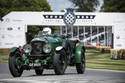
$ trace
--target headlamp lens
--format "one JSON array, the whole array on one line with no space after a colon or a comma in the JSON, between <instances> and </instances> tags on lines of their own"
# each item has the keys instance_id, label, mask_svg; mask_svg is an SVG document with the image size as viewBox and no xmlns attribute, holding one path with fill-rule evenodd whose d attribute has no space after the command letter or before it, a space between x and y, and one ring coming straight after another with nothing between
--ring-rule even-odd
<instances>
[{"instance_id":1,"label":"headlamp lens","mask_svg":"<svg viewBox=\"0 0 125 83\"><path fill-rule=\"evenodd\" d=\"M50 53L51 51L51 45L50 44L46 44L45 46L44 44L43 51L46 53Z\"/></svg>"},{"instance_id":2,"label":"headlamp lens","mask_svg":"<svg viewBox=\"0 0 125 83\"><path fill-rule=\"evenodd\" d=\"M25 53L29 53L33 50L32 49L31 45L27 44L25 45L24 45L23 49Z\"/></svg>"}]
</instances>

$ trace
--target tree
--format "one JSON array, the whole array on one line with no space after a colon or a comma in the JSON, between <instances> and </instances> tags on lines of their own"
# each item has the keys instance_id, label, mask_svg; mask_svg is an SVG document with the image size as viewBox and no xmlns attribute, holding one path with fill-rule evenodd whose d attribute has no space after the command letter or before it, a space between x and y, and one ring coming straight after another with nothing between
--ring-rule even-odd
<instances>
[{"instance_id":1,"label":"tree","mask_svg":"<svg viewBox=\"0 0 125 83\"><path fill-rule=\"evenodd\" d=\"M125 0L104 0L104 2L101 8L101 11L106 12L125 12Z\"/></svg>"},{"instance_id":2,"label":"tree","mask_svg":"<svg viewBox=\"0 0 125 83\"><path fill-rule=\"evenodd\" d=\"M51 11L51 10L50 6L46 0L0 0L0 16L2 17L8 13L12 11Z\"/></svg>"},{"instance_id":3,"label":"tree","mask_svg":"<svg viewBox=\"0 0 125 83\"><path fill-rule=\"evenodd\" d=\"M71 1L75 6L76 7L78 8L76 10L80 12L90 12L95 11L97 6L99 5L99 1L97 0L68 0Z\"/></svg>"},{"instance_id":4,"label":"tree","mask_svg":"<svg viewBox=\"0 0 125 83\"><path fill-rule=\"evenodd\" d=\"M0 17L2 17L12 11L51 11L51 10L50 6L46 0L0 0ZM32 37L36 34L37 34L40 29L40 28L44 28L41 26L28 26L28 33L26 33L27 39L29 42L31 38Z\"/></svg>"}]
</instances>

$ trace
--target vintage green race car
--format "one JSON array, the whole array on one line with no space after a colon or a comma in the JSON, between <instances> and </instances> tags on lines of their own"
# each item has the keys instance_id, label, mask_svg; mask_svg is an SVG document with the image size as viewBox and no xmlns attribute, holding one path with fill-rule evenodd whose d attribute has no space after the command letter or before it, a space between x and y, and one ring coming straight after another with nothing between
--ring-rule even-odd
<instances>
[{"instance_id":1,"label":"vintage green race car","mask_svg":"<svg viewBox=\"0 0 125 83\"><path fill-rule=\"evenodd\" d=\"M77 70L78 74L80 74L84 73L85 69L85 49L83 45L80 45L80 41L78 40L73 40L68 38L68 36L64 35L60 35L42 34L45 32L40 31L38 35L36 37L32 39L30 43L25 45L22 47L15 47L11 48L11 52L9 56L9 60L8 62L10 71L13 77L20 77L22 74L24 70L28 70L33 69L35 70L36 75L42 75L44 69L54 69L55 73L55 74L60 75L64 74L65 71L68 65L75 65Z\"/></svg>"}]
</instances>

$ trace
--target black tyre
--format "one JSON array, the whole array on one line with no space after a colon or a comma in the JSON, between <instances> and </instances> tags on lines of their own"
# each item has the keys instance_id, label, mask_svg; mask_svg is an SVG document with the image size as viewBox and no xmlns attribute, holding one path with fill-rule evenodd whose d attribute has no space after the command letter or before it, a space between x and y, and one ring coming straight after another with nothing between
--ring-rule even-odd
<instances>
[{"instance_id":1,"label":"black tyre","mask_svg":"<svg viewBox=\"0 0 125 83\"><path fill-rule=\"evenodd\" d=\"M37 75L42 75L43 73L43 69L35 69L36 76Z\"/></svg>"},{"instance_id":2,"label":"black tyre","mask_svg":"<svg viewBox=\"0 0 125 83\"><path fill-rule=\"evenodd\" d=\"M67 57L68 61L67 62L69 65L71 61L71 48L69 40L64 40L62 44L63 48L64 47Z\"/></svg>"},{"instance_id":3,"label":"black tyre","mask_svg":"<svg viewBox=\"0 0 125 83\"><path fill-rule=\"evenodd\" d=\"M64 74L65 70L67 67L67 59L66 54L64 50L63 50L59 52L56 52L53 58L53 61L55 74L60 75Z\"/></svg>"},{"instance_id":4,"label":"black tyre","mask_svg":"<svg viewBox=\"0 0 125 83\"><path fill-rule=\"evenodd\" d=\"M11 53L9 57L9 61L8 61L10 73L11 73L13 77L20 77L22 75L23 71L21 68L21 61L20 52L18 51L14 52L16 53ZM17 65L17 63L18 63L18 64Z\"/></svg>"},{"instance_id":5,"label":"black tyre","mask_svg":"<svg viewBox=\"0 0 125 83\"><path fill-rule=\"evenodd\" d=\"M65 49L66 51L70 51L70 42L68 40L64 40L62 44L62 45Z\"/></svg>"},{"instance_id":6,"label":"black tyre","mask_svg":"<svg viewBox=\"0 0 125 83\"><path fill-rule=\"evenodd\" d=\"M76 63L76 69L78 74L83 74L85 71L85 55L84 50L82 50L81 61L81 63Z\"/></svg>"}]
</instances>

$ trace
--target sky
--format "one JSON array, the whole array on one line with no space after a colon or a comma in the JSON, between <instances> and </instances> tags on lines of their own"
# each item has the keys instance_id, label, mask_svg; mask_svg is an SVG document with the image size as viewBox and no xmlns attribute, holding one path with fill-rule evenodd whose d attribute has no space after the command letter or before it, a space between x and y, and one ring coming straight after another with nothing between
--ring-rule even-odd
<instances>
[{"instance_id":1,"label":"sky","mask_svg":"<svg viewBox=\"0 0 125 83\"><path fill-rule=\"evenodd\" d=\"M50 5L52 10L58 12L65 9L66 8L74 8L74 5L70 2L68 1L70 0L46 0L48 1ZM102 5L103 1L104 0L99 0L101 5ZM99 11L99 8L98 9Z\"/></svg>"},{"instance_id":2,"label":"sky","mask_svg":"<svg viewBox=\"0 0 125 83\"><path fill-rule=\"evenodd\" d=\"M74 5L70 2L68 1L70 0L47 0L49 3L53 11L58 11L58 12L65 9L66 8L72 8L73 6Z\"/></svg>"}]
</instances>

